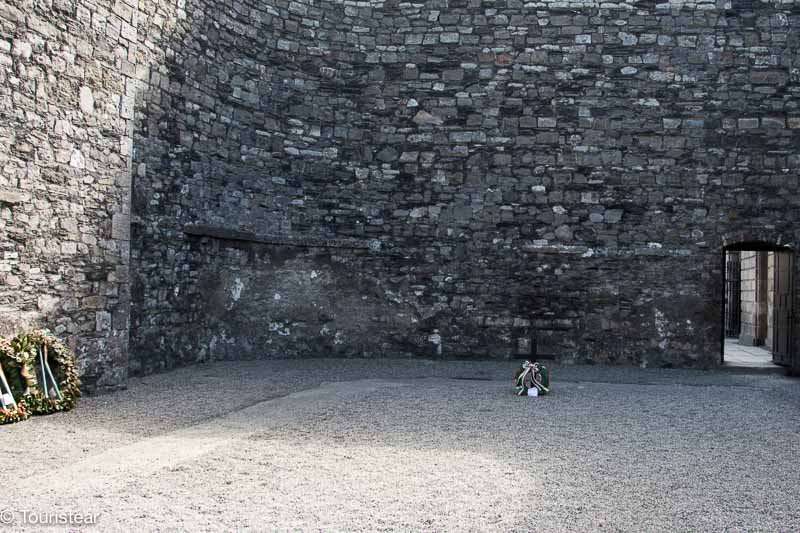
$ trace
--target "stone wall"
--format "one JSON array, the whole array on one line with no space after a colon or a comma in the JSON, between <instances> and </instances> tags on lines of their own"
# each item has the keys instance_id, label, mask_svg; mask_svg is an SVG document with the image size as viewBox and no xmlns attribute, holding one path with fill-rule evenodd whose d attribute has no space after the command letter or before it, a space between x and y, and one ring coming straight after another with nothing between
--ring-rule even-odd
<instances>
[{"instance_id":1,"label":"stone wall","mask_svg":"<svg viewBox=\"0 0 800 533\"><path fill-rule=\"evenodd\" d=\"M722 246L751 241L794 247L798 240L800 141L799 13L794 5L764 2L628 3L494 1L361 2L161 0L10 1L0 6L0 218L4 233L0 263L0 327L6 334L36 322L53 328L76 348L87 387L117 387L127 375L217 358L311 356L518 357L535 353L567 361L669 366L714 366L722 343Z\"/></svg>"},{"instance_id":2,"label":"stone wall","mask_svg":"<svg viewBox=\"0 0 800 533\"><path fill-rule=\"evenodd\" d=\"M761 252L751 251L742 251L741 256L741 329L739 339L740 344L751 345L758 345L763 344L764 340L760 333L761 329L760 312L760 274L758 257Z\"/></svg>"},{"instance_id":3,"label":"stone wall","mask_svg":"<svg viewBox=\"0 0 800 533\"><path fill-rule=\"evenodd\" d=\"M800 16L793 6L758 2L638 3L429 1L422 3L211 2L188 0L174 30L150 40L166 60L150 77L137 122L134 239L133 366L143 372L216 357L271 357L324 355L373 355L517 357L532 351L564 360L671 366L713 366L719 359L722 316L722 246L742 239L793 245L798 239L800 136L798 33Z\"/></svg>"},{"instance_id":4,"label":"stone wall","mask_svg":"<svg viewBox=\"0 0 800 533\"><path fill-rule=\"evenodd\" d=\"M128 368L130 155L133 108L130 62L136 50L135 9L121 1L52 1L6 0L0 3L0 231L0 334L11 335L34 325L49 327L77 351L78 367L87 390L116 387L125 383Z\"/></svg>"},{"instance_id":5,"label":"stone wall","mask_svg":"<svg viewBox=\"0 0 800 533\"><path fill-rule=\"evenodd\" d=\"M767 265L766 286L766 330L765 345L769 350L773 350L774 343L775 327L775 256L775 252L767 252L767 256L766 261Z\"/></svg>"}]
</instances>

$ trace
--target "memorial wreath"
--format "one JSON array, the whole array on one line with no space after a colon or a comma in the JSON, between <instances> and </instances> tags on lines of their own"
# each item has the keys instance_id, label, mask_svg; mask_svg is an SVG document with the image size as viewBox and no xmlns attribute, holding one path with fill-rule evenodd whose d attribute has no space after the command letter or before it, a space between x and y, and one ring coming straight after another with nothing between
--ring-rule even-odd
<instances>
[{"instance_id":1,"label":"memorial wreath","mask_svg":"<svg viewBox=\"0 0 800 533\"><path fill-rule=\"evenodd\" d=\"M75 366L75 358L71 350L49 331L40 329L15 337L10 343L16 355L17 373L18 379L10 378L12 392L21 391L22 398L31 414L48 414L72 409L80 396L80 382ZM36 364L38 360L42 379L40 384L36 372Z\"/></svg>"},{"instance_id":2,"label":"memorial wreath","mask_svg":"<svg viewBox=\"0 0 800 533\"><path fill-rule=\"evenodd\" d=\"M7 390L10 386L6 379L6 370L12 371L12 362L19 362L21 357L16 354L11 344L7 339L0 337L0 374L3 378L5 387L0 393L9 394L13 399L15 397L12 391ZM26 419L30 417L30 413L25 402L21 397L19 401L9 402L3 401L3 405L0 408L0 425L18 422Z\"/></svg>"},{"instance_id":3,"label":"memorial wreath","mask_svg":"<svg viewBox=\"0 0 800 533\"><path fill-rule=\"evenodd\" d=\"M546 394L550 392L549 372L545 366L537 362L525 361L517 371L515 375L515 391L517 395L522 396L528 394L528 389L536 388L538 394Z\"/></svg>"}]
</instances>

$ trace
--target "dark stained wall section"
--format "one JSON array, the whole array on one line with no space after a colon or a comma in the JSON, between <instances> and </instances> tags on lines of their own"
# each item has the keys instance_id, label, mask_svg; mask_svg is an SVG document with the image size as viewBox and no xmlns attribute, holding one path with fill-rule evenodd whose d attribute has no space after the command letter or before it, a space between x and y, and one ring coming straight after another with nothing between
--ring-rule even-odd
<instances>
[{"instance_id":1,"label":"dark stained wall section","mask_svg":"<svg viewBox=\"0 0 800 533\"><path fill-rule=\"evenodd\" d=\"M137 103L134 170L132 370L143 373L193 361L240 357L359 356L521 357L534 351L566 361L665 366L715 366L719 360L722 320L722 246L746 239L792 246L798 241L800 144L800 13L795 6L764 2L632 3L467 1L404 3L187 0L173 17L163 2L139 7L144 90Z\"/></svg>"}]
</instances>

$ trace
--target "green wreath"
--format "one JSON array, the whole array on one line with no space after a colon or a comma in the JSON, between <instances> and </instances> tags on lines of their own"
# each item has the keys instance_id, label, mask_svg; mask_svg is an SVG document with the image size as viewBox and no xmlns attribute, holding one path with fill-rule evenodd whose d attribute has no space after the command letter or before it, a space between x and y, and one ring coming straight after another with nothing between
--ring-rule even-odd
<instances>
[{"instance_id":1,"label":"green wreath","mask_svg":"<svg viewBox=\"0 0 800 533\"><path fill-rule=\"evenodd\" d=\"M47 330L34 330L27 334L17 336L11 341L11 345L17 356L16 363L18 367L18 379L11 384L12 392L19 390L26 405L31 414L38 415L70 410L74 408L80 395L80 383L75 366L75 357L69 348ZM43 375L43 381L48 381L48 391L42 391L36 372L36 363L47 359L52 374Z\"/></svg>"},{"instance_id":2,"label":"green wreath","mask_svg":"<svg viewBox=\"0 0 800 533\"><path fill-rule=\"evenodd\" d=\"M4 337L0 337L0 368L6 377L12 395L15 399L16 407L8 408L0 407L0 425L18 422L25 420L31 416L22 394L14 394L14 389L10 382L14 377L18 377L18 372L12 370L14 366L12 362L17 363L19 359L14 350L10 342Z\"/></svg>"},{"instance_id":3,"label":"green wreath","mask_svg":"<svg viewBox=\"0 0 800 533\"><path fill-rule=\"evenodd\" d=\"M0 407L0 425L1 425L19 422L27 419L31 416L28 411L24 400L21 400L17 403L15 408L4 408Z\"/></svg>"},{"instance_id":4,"label":"green wreath","mask_svg":"<svg viewBox=\"0 0 800 533\"><path fill-rule=\"evenodd\" d=\"M529 389L537 388L537 394L546 394L550 392L550 382L548 369L542 364L537 362L525 361L515 373L515 391L518 396L522 396L527 395Z\"/></svg>"}]
</instances>

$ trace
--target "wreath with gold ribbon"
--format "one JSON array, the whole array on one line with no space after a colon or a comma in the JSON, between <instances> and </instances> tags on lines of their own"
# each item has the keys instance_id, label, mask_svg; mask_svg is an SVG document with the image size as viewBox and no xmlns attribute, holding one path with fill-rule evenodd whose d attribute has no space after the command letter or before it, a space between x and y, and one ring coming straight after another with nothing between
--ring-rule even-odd
<instances>
[{"instance_id":1,"label":"wreath with gold ribbon","mask_svg":"<svg viewBox=\"0 0 800 533\"><path fill-rule=\"evenodd\" d=\"M19 393L31 414L38 415L70 410L75 406L80 395L80 381L75 368L75 358L71 350L49 331L40 329L15 337L10 343L15 355L11 360L11 366L17 368L9 380L12 394ZM35 370L38 362L41 374L41 382Z\"/></svg>"},{"instance_id":2,"label":"wreath with gold ribbon","mask_svg":"<svg viewBox=\"0 0 800 533\"><path fill-rule=\"evenodd\" d=\"M0 425L18 422L26 419L30 417L30 413L24 400L18 395L14 395L12 388L11 395L19 399L14 402L16 406L0 406ZM7 381L7 385L11 388L9 381L9 374L12 376L18 374L12 370L13 365L9 364L12 360L18 362L20 358L16 354L11 344L7 339L0 337L0 370ZM3 393L7 392L4 387L0 392Z\"/></svg>"}]
</instances>

